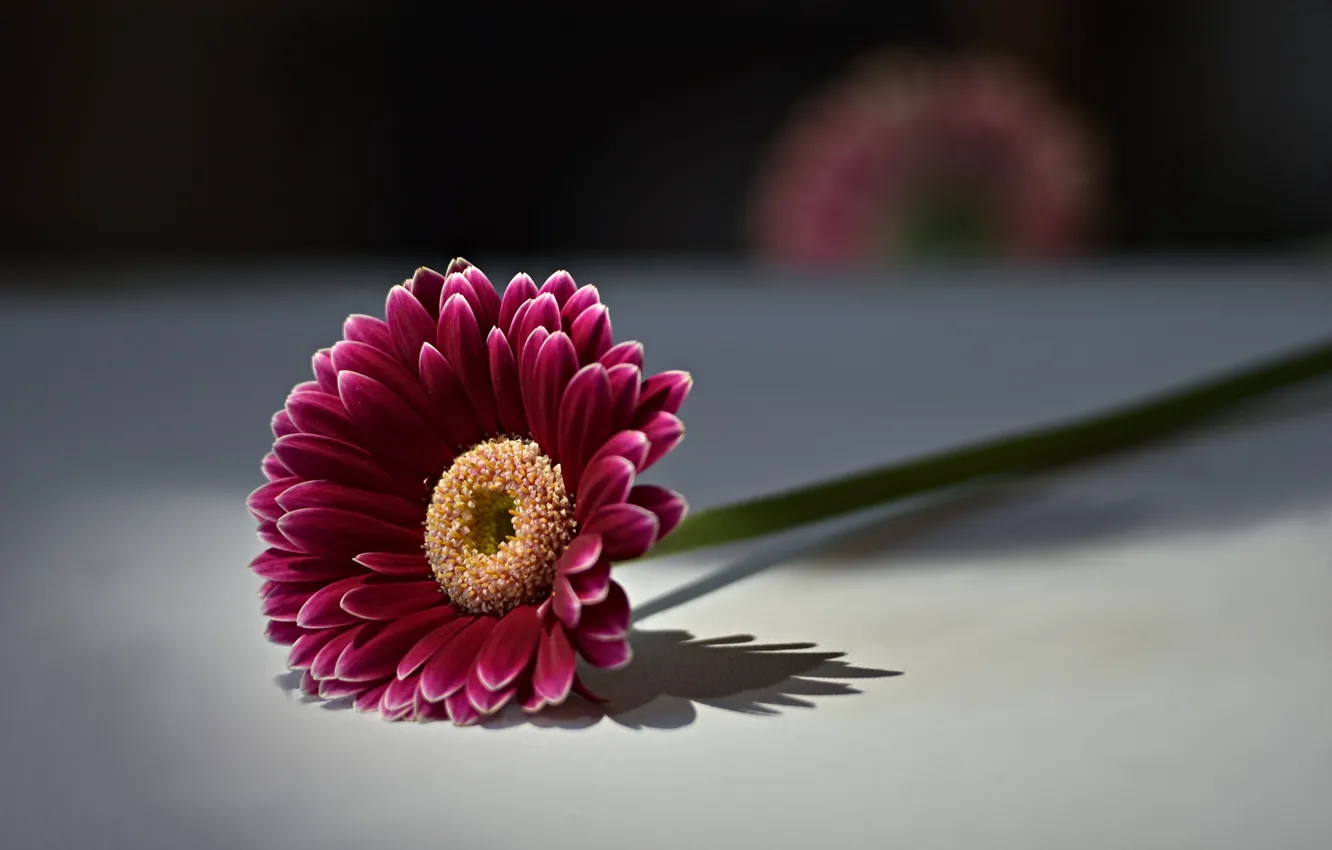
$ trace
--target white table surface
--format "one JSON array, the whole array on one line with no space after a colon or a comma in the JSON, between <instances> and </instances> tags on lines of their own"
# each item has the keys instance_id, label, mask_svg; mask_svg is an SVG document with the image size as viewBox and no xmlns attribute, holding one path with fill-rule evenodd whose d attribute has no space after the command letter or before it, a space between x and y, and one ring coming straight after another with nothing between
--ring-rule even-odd
<instances>
[{"instance_id":1,"label":"white table surface","mask_svg":"<svg viewBox=\"0 0 1332 850\"><path fill-rule=\"evenodd\" d=\"M265 644L249 560L259 549L242 498L257 482L269 415L348 312L375 312L393 275L277 270L265 274L327 283L261 298L252 290L192 295L182 270L182 293L114 302L81 296L65 305L0 299L0 356L7 365L0 450L7 481L0 502L0 674L9 691L0 704L0 846L7 848L631 848L835 846L925 848L1326 848L1332 841L1332 408L1319 399L1118 459L883 518L851 532L815 534L625 567L619 574L638 606L635 662L625 671L592 679L613 700L607 713L573 705L532 722L506 720L480 728L401 724L303 702L281 687L284 649ZM705 506L1101 407L1332 333L1332 293L1325 270L1107 269L989 283L979 271L809 288L711 269L633 275L607 267L574 276L600 285L621 337L644 339L651 368L690 368L697 388L684 410L690 436L654 477Z\"/></svg>"}]
</instances>

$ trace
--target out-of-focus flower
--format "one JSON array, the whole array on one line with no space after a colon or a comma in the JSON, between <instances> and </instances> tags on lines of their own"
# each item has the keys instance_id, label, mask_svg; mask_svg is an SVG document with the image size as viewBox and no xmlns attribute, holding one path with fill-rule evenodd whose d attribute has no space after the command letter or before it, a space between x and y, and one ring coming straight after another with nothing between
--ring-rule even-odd
<instances>
[{"instance_id":1,"label":"out-of-focus flower","mask_svg":"<svg viewBox=\"0 0 1332 850\"><path fill-rule=\"evenodd\" d=\"M750 228L759 253L772 259L800 264L855 265L902 257L961 254L1043 259L1071 254L1083 246L1095 221L1100 158L1091 136L1037 82L1002 60L981 58L933 62L888 56L865 63L819 98L805 105L780 137L758 180L750 210Z\"/></svg>"},{"instance_id":2,"label":"out-of-focus flower","mask_svg":"<svg viewBox=\"0 0 1332 850\"><path fill-rule=\"evenodd\" d=\"M270 640L290 646L289 665L304 672L305 692L328 699L351 698L357 708L393 719L447 718L469 724L512 702L531 712L586 691L575 672L578 658L603 669L629 662L630 606L624 590L609 575L612 562L638 558L679 524L687 508L681 495L634 479L679 443L685 430L676 415L692 384L688 373L665 372L643 379L640 343L613 344L609 315L594 286L577 287L569 273L556 271L539 289L528 275L516 275L501 297L481 271L460 258L442 274L423 268L387 296L386 321L360 314L347 318L343 340L313 356L314 380L296 386L272 422L275 445L262 464L268 482L247 499L268 548L250 566L265 582L261 591Z\"/></svg>"}]
</instances>

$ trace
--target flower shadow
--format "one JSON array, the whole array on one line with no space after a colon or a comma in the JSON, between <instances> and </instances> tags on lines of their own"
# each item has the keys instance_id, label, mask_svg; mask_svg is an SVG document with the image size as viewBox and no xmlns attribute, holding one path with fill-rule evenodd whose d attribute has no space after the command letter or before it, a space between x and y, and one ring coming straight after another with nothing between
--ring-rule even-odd
<instances>
[{"instance_id":1,"label":"flower shadow","mask_svg":"<svg viewBox=\"0 0 1332 850\"><path fill-rule=\"evenodd\" d=\"M816 651L813 643L760 644L750 634L698 639L685 630L633 630L630 637L635 661L617 672L585 669L579 674L589 687L607 700L601 705L578 698L530 717L516 711L504 712L483 724L489 728L502 728L527 723L537 727L572 729L587 728L605 720L633 729L679 729L696 721L698 705L754 716L777 716L784 709L815 708L814 698L860 694L850 681L903 675L900 671L855 667L842 660L844 652Z\"/></svg>"}]
</instances>

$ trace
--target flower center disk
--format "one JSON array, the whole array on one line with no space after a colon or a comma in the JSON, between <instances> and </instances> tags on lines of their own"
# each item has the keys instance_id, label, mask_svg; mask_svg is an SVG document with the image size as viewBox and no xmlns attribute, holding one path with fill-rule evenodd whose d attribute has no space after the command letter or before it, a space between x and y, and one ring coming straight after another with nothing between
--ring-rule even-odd
<instances>
[{"instance_id":1,"label":"flower center disk","mask_svg":"<svg viewBox=\"0 0 1332 850\"><path fill-rule=\"evenodd\" d=\"M426 515L424 548L435 577L453 605L467 613L499 615L525 604L538 604L548 596L553 585L556 562L575 533L574 510L564 486L560 469L530 440L503 438L480 443L457 457L436 486Z\"/></svg>"}]
</instances>

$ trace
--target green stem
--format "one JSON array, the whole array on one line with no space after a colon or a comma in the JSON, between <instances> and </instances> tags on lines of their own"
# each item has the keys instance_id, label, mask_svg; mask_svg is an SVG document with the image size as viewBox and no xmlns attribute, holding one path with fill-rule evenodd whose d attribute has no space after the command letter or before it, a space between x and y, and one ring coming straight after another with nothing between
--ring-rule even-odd
<instances>
[{"instance_id":1,"label":"green stem","mask_svg":"<svg viewBox=\"0 0 1332 850\"><path fill-rule=\"evenodd\" d=\"M690 515L672 534L645 557L653 557L744 540L798 527L918 494L1000 474L1044 470L1130 448L1192 428L1273 391L1332 372L1332 339L1317 345L1105 413L982 442L976 444Z\"/></svg>"}]
</instances>

